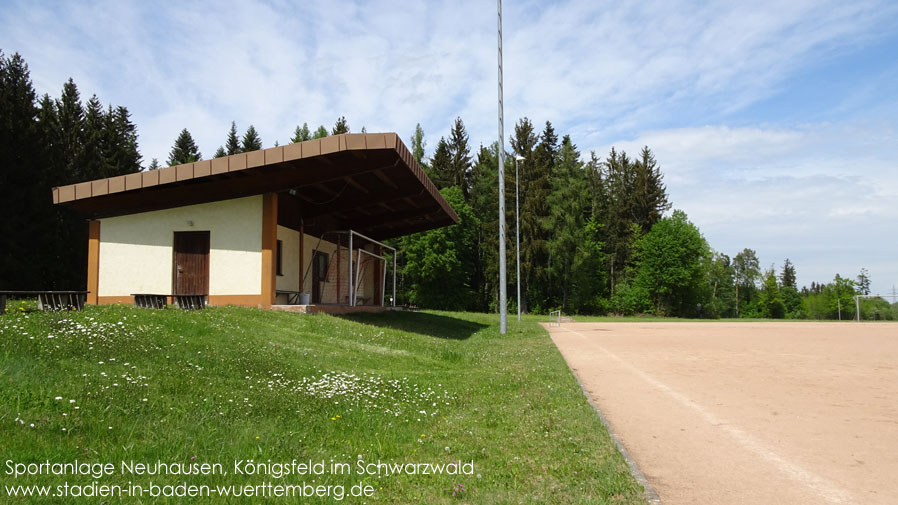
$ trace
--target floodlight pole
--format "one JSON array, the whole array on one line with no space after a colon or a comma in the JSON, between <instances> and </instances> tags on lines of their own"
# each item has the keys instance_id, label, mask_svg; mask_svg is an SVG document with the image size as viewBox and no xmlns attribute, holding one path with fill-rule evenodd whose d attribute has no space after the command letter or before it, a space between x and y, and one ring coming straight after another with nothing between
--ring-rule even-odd
<instances>
[{"instance_id":1,"label":"floodlight pole","mask_svg":"<svg viewBox=\"0 0 898 505\"><path fill-rule=\"evenodd\" d=\"M499 231L499 299L500 321L500 334L507 334L507 296L505 226L505 201L504 164L505 160L504 143L504 121L502 47L502 0L497 0L498 4L498 120L499 124L498 165Z\"/></svg>"},{"instance_id":2,"label":"floodlight pole","mask_svg":"<svg viewBox=\"0 0 898 505\"><path fill-rule=\"evenodd\" d=\"M521 315L522 311L521 306L520 268L520 223L519 200L519 174L518 165L520 161L524 160L523 156L517 155L515 158L515 172L516 206L516 255L517 271L516 275L517 285L517 318L520 323L521 319Z\"/></svg>"}]
</instances>

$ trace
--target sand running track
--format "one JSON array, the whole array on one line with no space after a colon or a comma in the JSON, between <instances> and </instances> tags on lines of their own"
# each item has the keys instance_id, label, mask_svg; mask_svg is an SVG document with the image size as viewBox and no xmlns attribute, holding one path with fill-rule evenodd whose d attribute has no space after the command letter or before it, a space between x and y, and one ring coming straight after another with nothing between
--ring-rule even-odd
<instances>
[{"instance_id":1,"label":"sand running track","mask_svg":"<svg viewBox=\"0 0 898 505\"><path fill-rule=\"evenodd\" d=\"M665 505L698 504L898 504L898 323L727 323L649 322L645 323L567 323L548 330L559 349Z\"/></svg>"}]
</instances>

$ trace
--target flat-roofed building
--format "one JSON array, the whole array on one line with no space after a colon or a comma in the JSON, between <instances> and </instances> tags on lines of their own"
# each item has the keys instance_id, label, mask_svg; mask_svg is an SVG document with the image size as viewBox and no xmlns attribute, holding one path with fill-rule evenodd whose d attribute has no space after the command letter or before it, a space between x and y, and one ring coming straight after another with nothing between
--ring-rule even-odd
<instances>
[{"instance_id":1,"label":"flat-roofed building","mask_svg":"<svg viewBox=\"0 0 898 505\"><path fill-rule=\"evenodd\" d=\"M395 289L395 251L391 255L382 240L457 223L457 216L395 133L345 134L127 175L52 188L54 203L71 207L89 219L88 304L133 303L135 294L202 295L210 305L240 305L258 307L297 305L352 307L389 305L385 288L389 282Z\"/></svg>"}]
</instances>

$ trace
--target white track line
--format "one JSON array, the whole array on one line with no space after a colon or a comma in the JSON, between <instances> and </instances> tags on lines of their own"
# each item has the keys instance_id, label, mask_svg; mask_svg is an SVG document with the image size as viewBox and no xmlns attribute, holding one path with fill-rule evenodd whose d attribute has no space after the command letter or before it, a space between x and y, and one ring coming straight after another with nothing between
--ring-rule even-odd
<instances>
[{"instance_id":1,"label":"white track line","mask_svg":"<svg viewBox=\"0 0 898 505\"><path fill-rule=\"evenodd\" d=\"M728 434L745 449L750 451L765 460L774 465L795 481L811 489L827 501L834 504L851 503L856 503L850 492L832 483L828 480L779 455L768 447L761 441L741 429L722 420L713 414L703 406L627 362L615 354L593 341L593 345L605 354L658 390L664 393L682 405L692 410L708 423L713 426L721 429ZM592 340L579 332L562 326L564 330L588 340Z\"/></svg>"}]
</instances>

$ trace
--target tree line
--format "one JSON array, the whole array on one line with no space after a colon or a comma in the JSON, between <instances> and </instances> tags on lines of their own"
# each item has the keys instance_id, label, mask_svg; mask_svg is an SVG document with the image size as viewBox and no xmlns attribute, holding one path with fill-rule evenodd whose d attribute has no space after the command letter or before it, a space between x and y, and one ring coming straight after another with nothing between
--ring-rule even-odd
<instances>
[{"instance_id":1,"label":"tree line","mask_svg":"<svg viewBox=\"0 0 898 505\"><path fill-rule=\"evenodd\" d=\"M660 166L649 146L644 147L635 158L613 148L603 160L592 151L585 160L568 134L560 138L549 121L538 134L528 117L516 122L505 160L505 196L509 303L515 312L515 167L519 173L521 256L521 307L524 312L543 313L558 309L571 314L650 314L685 317L736 318L853 319L856 315L855 294L869 295L870 275L864 268L855 280L837 274L831 282L797 288L795 265L787 258L778 273L773 265L762 271L756 252L747 248L732 257L712 249L700 231L682 210L673 210ZM426 141L420 123L410 139L412 153L460 216L459 225L396 239L400 252L402 302L424 307L455 310L496 311L498 298L498 143L473 151L462 118L456 118L447 135L439 139L430 158L425 157ZM898 319L898 305L877 298L860 300L861 319Z\"/></svg>"},{"instance_id":2,"label":"tree line","mask_svg":"<svg viewBox=\"0 0 898 505\"><path fill-rule=\"evenodd\" d=\"M0 50L0 216L0 236L4 237L0 253L0 289L81 289L86 285L87 228L85 220L64 207L52 204L51 187L137 172L141 170L141 156L138 148L136 127L131 121L128 109L122 106L104 105L95 94L83 103L77 85L70 79L63 84L59 99L46 94L38 98L33 87L27 65L18 53L8 57Z\"/></svg>"},{"instance_id":3,"label":"tree line","mask_svg":"<svg viewBox=\"0 0 898 505\"><path fill-rule=\"evenodd\" d=\"M515 311L515 189L518 182L520 209L522 311L539 313L557 309L574 314L652 314L688 317L755 317L829 319L855 317L854 294L869 294L869 273L863 269L856 279L836 275L832 281L797 289L795 266L786 258L778 274L772 265L762 272L755 250L745 249L732 257L713 250L684 212L672 209L660 166L650 148L645 147L634 157L613 148L602 160L592 151L584 158L568 134L559 137L550 121L538 132L527 117L515 123L505 167L508 284L509 300ZM35 94L25 62L17 53L7 58L0 52L0 205L6 219L0 221L4 244L0 266L0 289L71 289L85 286L87 228L84 219L64 207L51 204L51 187L141 171L136 129L125 106L104 106L95 94L84 104L72 79L63 84L59 99ZM414 156L459 215L460 224L393 240L400 252L399 302L430 308L496 312L498 297L498 143L473 148L462 119L458 117L428 156L424 131L418 124L409 142ZM262 149L262 139L252 124L241 137L233 121L214 157ZM178 134L167 159L168 166L202 159L201 151L186 128ZM343 115L329 132L323 125L312 131L306 123L295 127L291 143L351 131ZM898 308L881 299L864 299L861 308L861 318L896 319ZM159 162L153 158L145 169L159 168Z\"/></svg>"},{"instance_id":4,"label":"tree line","mask_svg":"<svg viewBox=\"0 0 898 505\"><path fill-rule=\"evenodd\" d=\"M218 147L213 157L219 158L235 154L260 150L263 146L261 137L253 125L249 125L242 138L238 134L236 122L232 121L230 129L227 134L224 145ZM202 160L202 155L190 132L184 127L177 137L170 152L167 162L169 166L193 162ZM290 141L294 143L350 132L349 125L343 115L336 122L333 128L330 132L322 125L312 132L309 128L308 123L296 127ZM155 169L160 168L158 161L154 158L150 164L149 169ZM275 140L274 147L279 145ZM361 132L365 132L364 126Z\"/></svg>"}]
</instances>

